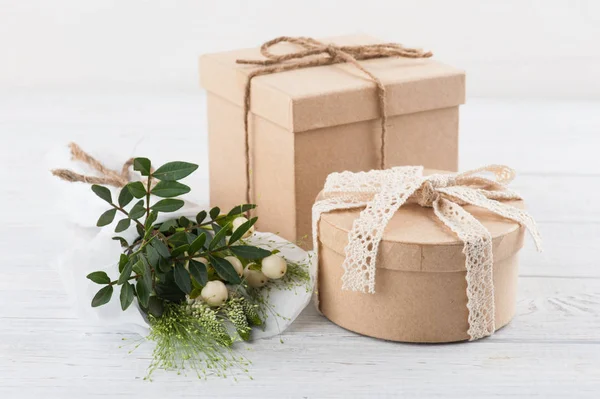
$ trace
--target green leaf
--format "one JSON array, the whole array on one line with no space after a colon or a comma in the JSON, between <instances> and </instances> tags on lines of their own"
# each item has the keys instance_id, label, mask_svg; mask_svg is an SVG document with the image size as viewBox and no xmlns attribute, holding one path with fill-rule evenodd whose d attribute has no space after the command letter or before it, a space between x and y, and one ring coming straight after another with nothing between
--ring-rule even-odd
<instances>
[{"instance_id":1,"label":"green leaf","mask_svg":"<svg viewBox=\"0 0 600 399\"><path fill-rule=\"evenodd\" d=\"M180 290L176 284L174 280L174 270L172 270L165 274L164 281L156 284L155 290L158 297L165 300L173 302L179 302L185 299L185 293Z\"/></svg>"},{"instance_id":2,"label":"green leaf","mask_svg":"<svg viewBox=\"0 0 600 399\"><path fill-rule=\"evenodd\" d=\"M146 212L146 210L144 206L144 200L140 200L135 204L129 212L129 217L132 219L136 220L143 216Z\"/></svg>"},{"instance_id":3,"label":"green leaf","mask_svg":"<svg viewBox=\"0 0 600 399\"><path fill-rule=\"evenodd\" d=\"M133 198L133 195L127 186L124 186L121 190L118 197L118 202L120 207L124 207L130 203Z\"/></svg>"},{"instance_id":4,"label":"green leaf","mask_svg":"<svg viewBox=\"0 0 600 399\"><path fill-rule=\"evenodd\" d=\"M181 216L178 220L179 225L182 227L187 228L190 224L191 223L189 219L184 216Z\"/></svg>"},{"instance_id":5,"label":"green leaf","mask_svg":"<svg viewBox=\"0 0 600 399\"><path fill-rule=\"evenodd\" d=\"M135 225L136 229L137 232L139 236L143 237L145 235L145 231L144 231L143 227L136 223Z\"/></svg>"},{"instance_id":6,"label":"green leaf","mask_svg":"<svg viewBox=\"0 0 600 399\"><path fill-rule=\"evenodd\" d=\"M113 208L113 209L108 210L101 215L97 222L97 226L100 227L108 225L113 221L116 215L117 210Z\"/></svg>"},{"instance_id":7,"label":"green leaf","mask_svg":"<svg viewBox=\"0 0 600 399\"><path fill-rule=\"evenodd\" d=\"M135 198L142 198L147 194L146 189L142 182L138 181L134 182L129 183L125 186Z\"/></svg>"},{"instance_id":8,"label":"green leaf","mask_svg":"<svg viewBox=\"0 0 600 399\"><path fill-rule=\"evenodd\" d=\"M178 247L182 245L188 244L188 241L186 232L181 231L174 234L168 238L169 243L174 247Z\"/></svg>"},{"instance_id":9,"label":"green leaf","mask_svg":"<svg viewBox=\"0 0 600 399\"><path fill-rule=\"evenodd\" d=\"M187 232L185 233L188 245L192 243L197 237L198 236L194 234L189 232Z\"/></svg>"},{"instance_id":10,"label":"green leaf","mask_svg":"<svg viewBox=\"0 0 600 399\"><path fill-rule=\"evenodd\" d=\"M151 296L149 300L148 307L148 312L153 316L158 318L161 317L164 311L164 306L163 301L159 298L155 296Z\"/></svg>"},{"instance_id":11,"label":"green leaf","mask_svg":"<svg viewBox=\"0 0 600 399\"><path fill-rule=\"evenodd\" d=\"M140 259L141 260L139 260L133 264L132 268L133 272L134 272L139 275L144 275L145 271L144 261Z\"/></svg>"},{"instance_id":12,"label":"green leaf","mask_svg":"<svg viewBox=\"0 0 600 399\"><path fill-rule=\"evenodd\" d=\"M129 247L128 241L124 239L125 238L118 236L114 236L116 237L112 237L112 240L118 240L123 248L125 248Z\"/></svg>"},{"instance_id":13,"label":"green leaf","mask_svg":"<svg viewBox=\"0 0 600 399\"><path fill-rule=\"evenodd\" d=\"M165 198L175 197L190 192L190 187L178 182L174 181L161 181L155 185L151 192L154 195Z\"/></svg>"},{"instance_id":14,"label":"green leaf","mask_svg":"<svg viewBox=\"0 0 600 399\"><path fill-rule=\"evenodd\" d=\"M151 211L146 220L145 221L145 227L146 231L148 231L152 229L154 223L157 219L158 215L156 211Z\"/></svg>"},{"instance_id":15,"label":"green leaf","mask_svg":"<svg viewBox=\"0 0 600 399\"><path fill-rule=\"evenodd\" d=\"M120 254L119 262L118 267L119 273L121 273L124 267L129 261L130 260L128 256L124 254Z\"/></svg>"},{"instance_id":16,"label":"green leaf","mask_svg":"<svg viewBox=\"0 0 600 399\"><path fill-rule=\"evenodd\" d=\"M140 303L143 307L147 307L150 296L151 290L151 285L148 285L147 280L144 278L140 278L137 280L136 289L138 299Z\"/></svg>"},{"instance_id":17,"label":"green leaf","mask_svg":"<svg viewBox=\"0 0 600 399\"><path fill-rule=\"evenodd\" d=\"M120 301L122 310L125 311L131 304L133 300L134 296L134 290L133 285L129 284L131 283L126 283L121 286L120 297Z\"/></svg>"},{"instance_id":18,"label":"green leaf","mask_svg":"<svg viewBox=\"0 0 600 399\"><path fill-rule=\"evenodd\" d=\"M158 271L159 269L162 273L166 273L172 269L170 260L164 259L166 258L162 258L159 260L158 267Z\"/></svg>"},{"instance_id":19,"label":"green leaf","mask_svg":"<svg viewBox=\"0 0 600 399\"><path fill-rule=\"evenodd\" d=\"M108 188L98 185L95 184L91 186L92 191L99 197L105 201L111 204L112 204L112 198L110 190Z\"/></svg>"},{"instance_id":20,"label":"green leaf","mask_svg":"<svg viewBox=\"0 0 600 399\"><path fill-rule=\"evenodd\" d=\"M222 258L216 257L209 254L209 260L211 264L214 268L218 275L224 280L229 282L233 284L237 284L241 283L241 279L230 262Z\"/></svg>"},{"instance_id":21,"label":"green leaf","mask_svg":"<svg viewBox=\"0 0 600 399\"><path fill-rule=\"evenodd\" d=\"M149 244L146 248L147 260L149 263L153 268L157 266L160 258L160 256L158 252L154 246L150 245Z\"/></svg>"},{"instance_id":22,"label":"green leaf","mask_svg":"<svg viewBox=\"0 0 600 399\"><path fill-rule=\"evenodd\" d=\"M202 248L206 240L206 235L205 233L201 233L189 246L188 252L190 256L194 255L197 252Z\"/></svg>"},{"instance_id":23,"label":"green leaf","mask_svg":"<svg viewBox=\"0 0 600 399\"><path fill-rule=\"evenodd\" d=\"M213 238L209 245L208 249L211 250L215 249L218 245L221 245L225 242L221 243L225 238L225 237L231 226L230 222L223 227L219 229L219 225L213 224L213 229L214 229L216 233Z\"/></svg>"},{"instance_id":24,"label":"green leaf","mask_svg":"<svg viewBox=\"0 0 600 399\"><path fill-rule=\"evenodd\" d=\"M115 232L119 233L120 232L127 230L130 226L131 221L129 218L125 218L125 219L120 220L115 228Z\"/></svg>"},{"instance_id":25,"label":"green leaf","mask_svg":"<svg viewBox=\"0 0 600 399\"><path fill-rule=\"evenodd\" d=\"M206 241L204 244L204 247L207 248L210 246L211 241L212 243L213 232L210 231L205 229L198 229L199 232L200 230L200 234L204 233L207 236Z\"/></svg>"},{"instance_id":26,"label":"green leaf","mask_svg":"<svg viewBox=\"0 0 600 399\"><path fill-rule=\"evenodd\" d=\"M152 293L153 277L152 271L150 265L143 256L139 257L142 259L144 266L144 272L142 278L145 282L147 287L149 287L149 288Z\"/></svg>"},{"instance_id":27,"label":"green leaf","mask_svg":"<svg viewBox=\"0 0 600 399\"><path fill-rule=\"evenodd\" d=\"M151 208L153 211L160 212L173 212L178 210L184 206L184 201L177 199L164 199L155 203Z\"/></svg>"},{"instance_id":28,"label":"green leaf","mask_svg":"<svg viewBox=\"0 0 600 399\"><path fill-rule=\"evenodd\" d=\"M105 272L101 271L97 271L89 274L85 277L98 284L109 284L111 281L109 277Z\"/></svg>"},{"instance_id":29,"label":"green leaf","mask_svg":"<svg viewBox=\"0 0 600 399\"><path fill-rule=\"evenodd\" d=\"M152 225L151 227L145 230L143 237L143 241L151 241L152 236L154 231Z\"/></svg>"},{"instance_id":30,"label":"green leaf","mask_svg":"<svg viewBox=\"0 0 600 399\"><path fill-rule=\"evenodd\" d=\"M199 212L196 216L196 218L197 224L201 224L205 219L207 215L207 212L203 210L204 211Z\"/></svg>"},{"instance_id":31,"label":"green leaf","mask_svg":"<svg viewBox=\"0 0 600 399\"><path fill-rule=\"evenodd\" d=\"M189 294L191 291L191 283L190 276L188 272L181 263L175 265L174 271L174 275L175 281L177 285L184 293Z\"/></svg>"},{"instance_id":32,"label":"green leaf","mask_svg":"<svg viewBox=\"0 0 600 399\"><path fill-rule=\"evenodd\" d=\"M192 276L197 282L203 286L207 285L208 279L208 274L206 265L203 263L192 259L189 263L189 271Z\"/></svg>"},{"instance_id":33,"label":"green leaf","mask_svg":"<svg viewBox=\"0 0 600 399\"><path fill-rule=\"evenodd\" d=\"M235 207L229 211L230 212L226 215L229 217L243 214L252 209L253 209L257 208L255 204L244 204Z\"/></svg>"},{"instance_id":34,"label":"green leaf","mask_svg":"<svg viewBox=\"0 0 600 399\"><path fill-rule=\"evenodd\" d=\"M133 265L132 262L127 262L123 268L121 272L118 280L117 283L119 285L126 283L131 275L133 269ZM142 262L138 260L138 262L136 263Z\"/></svg>"},{"instance_id":35,"label":"green leaf","mask_svg":"<svg viewBox=\"0 0 600 399\"><path fill-rule=\"evenodd\" d=\"M178 226L177 221L173 219L171 219L161 224L159 231L162 233L166 233L174 231Z\"/></svg>"},{"instance_id":36,"label":"green leaf","mask_svg":"<svg viewBox=\"0 0 600 399\"><path fill-rule=\"evenodd\" d=\"M214 220L219 216L220 212L220 208L218 207L213 207L209 212L209 214L212 220Z\"/></svg>"},{"instance_id":37,"label":"green leaf","mask_svg":"<svg viewBox=\"0 0 600 399\"><path fill-rule=\"evenodd\" d=\"M233 254L239 257L249 260L255 260L264 258L272 254L271 252L257 247L244 245L237 246L231 246L230 249Z\"/></svg>"},{"instance_id":38,"label":"green leaf","mask_svg":"<svg viewBox=\"0 0 600 399\"><path fill-rule=\"evenodd\" d=\"M255 217L240 225L236 230L234 230L230 238L229 243L230 245L236 242L243 237L244 234L255 224L258 219L259 218Z\"/></svg>"},{"instance_id":39,"label":"green leaf","mask_svg":"<svg viewBox=\"0 0 600 399\"><path fill-rule=\"evenodd\" d=\"M200 289L200 291L203 287L203 285L198 282L195 278L192 278L192 293L190 293L190 297L193 294L196 289ZM210 269L213 270L213 275L214 273L214 269ZM207 273L207 279L208 277L208 271Z\"/></svg>"},{"instance_id":40,"label":"green leaf","mask_svg":"<svg viewBox=\"0 0 600 399\"><path fill-rule=\"evenodd\" d=\"M91 306L96 307L101 306L109 302L112 296L113 292L113 286L111 285L107 285L98 291L92 300Z\"/></svg>"},{"instance_id":41,"label":"green leaf","mask_svg":"<svg viewBox=\"0 0 600 399\"><path fill-rule=\"evenodd\" d=\"M167 181L174 181L182 179L186 177L195 171L198 167L198 165L179 161L174 162L170 162L165 164L160 167L153 173L153 177L160 180Z\"/></svg>"},{"instance_id":42,"label":"green leaf","mask_svg":"<svg viewBox=\"0 0 600 399\"><path fill-rule=\"evenodd\" d=\"M186 244L175 248L171 251L171 255L172 257L176 257L188 251L190 245Z\"/></svg>"},{"instance_id":43,"label":"green leaf","mask_svg":"<svg viewBox=\"0 0 600 399\"><path fill-rule=\"evenodd\" d=\"M141 158L135 158L133 164L133 169L140 172L143 176L147 176L150 175L151 171L151 161L147 158L143 158L139 157Z\"/></svg>"},{"instance_id":44,"label":"green leaf","mask_svg":"<svg viewBox=\"0 0 600 399\"><path fill-rule=\"evenodd\" d=\"M150 245L155 249L162 258L169 258L171 255L169 250L166 244L163 243L159 238L155 238L151 243Z\"/></svg>"}]
</instances>

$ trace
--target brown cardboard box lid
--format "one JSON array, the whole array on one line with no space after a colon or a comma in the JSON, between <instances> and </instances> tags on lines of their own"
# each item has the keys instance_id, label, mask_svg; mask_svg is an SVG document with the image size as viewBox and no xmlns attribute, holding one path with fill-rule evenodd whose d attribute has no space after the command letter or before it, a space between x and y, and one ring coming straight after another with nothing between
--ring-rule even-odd
<instances>
[{"instance_id":1,"label":"brown cardboard box lid","mask_svg":"<svg viewBox=\"0 0 600 399\"><path fill-rule=\"evenodd\" d=\"M275 123L292 132L298 132L380 118L375 84L361 72L349 64L328 65L258 76L252 79L251 112ZM431 59L412 59L399 57L360 61L364 66L378 77L386 87L388 116L399 115L455 106L465 102L465 75L463 71L443 64ZM264 59L258 48L203 55L200 60L201 84L205 89L241 107L248 73L257 67L235 63L237 59ZM380 43L378 39L363 35L352 35L326 39L322 42L344 45L354 45ZM280 43L272 50L279 53L298 51L298 46Z\"/></svg>"},{"instance_id":2,"label":"brown cardboard box lid","mask_svg":"<svg viewBox=\"0 0 600 399\"><path fill-rule=\"evenodd\" d=\"M436 272L465 271L465 257L463 253L463 243L444 225L435 216L432 208L426 208L416 204L404 204L392 218L385 230L378 252L377 267L394 270ZM492 235L494 260L500 261L517 252L523 245L524 229L517 223L501 217L481 208L468 205L463 207L483 224ZM348 242L348 233L362 209L355 209L330 212L322 215L319 227L319 240L321 244L343 256L345 247ZM504 203L523 209L524 201L504 201Z\"/></svg>"}]
</instances>

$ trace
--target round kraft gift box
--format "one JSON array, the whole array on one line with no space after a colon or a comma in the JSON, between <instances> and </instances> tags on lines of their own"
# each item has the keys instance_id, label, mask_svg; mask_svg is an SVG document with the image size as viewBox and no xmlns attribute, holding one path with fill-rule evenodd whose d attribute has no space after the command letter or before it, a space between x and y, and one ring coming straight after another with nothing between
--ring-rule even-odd
<instances>
[{"instance_id":1,"label":"round kraft gift box","mask_svg":"<svg viewBox=\"0 0 600 399\"><path fill-rule=\"evenodd\" d=\"M344 249L348 242L348 234L361 209L336 211L323 214L319 223L319 248L318 291L320 311L330 320L341 327L365 335L388 340L421 343L438 343L468 340L468 323L466 270L463 243L445 226L435 216L432 208L425 208L415 204L405 204L394 215L385 230L378 252L374 294L342 290ZM499 329L509 323L515 313L518 270L518 252L523 245L525 229L517 223L495 215L488 211L474 206L463 206L465 210L478 219L491 233L493 240L493 273L495 308L495 328ZM520 208L524 207L523 201L505 201L505 203Z\"/></svg>"}]
</instances>

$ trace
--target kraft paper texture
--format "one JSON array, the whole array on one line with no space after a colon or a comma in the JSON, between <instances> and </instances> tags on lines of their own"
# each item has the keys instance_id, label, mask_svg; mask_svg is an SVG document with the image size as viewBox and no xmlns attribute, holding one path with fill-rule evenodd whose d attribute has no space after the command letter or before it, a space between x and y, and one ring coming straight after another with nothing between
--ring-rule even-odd
<instances>
[{"instance_id":1,"label":"kraft paper texture","mask_svg":"<svg viewBox=\"0 0 600 399\"><path fill-rule=\"evenodd\" d=\"M319 224L320 246L318 292L321 312L333 322L347 329L366 335L394 341L429 343L468 340L468 313L467 309L465 257L462 253L463 243L436 219L431 208L424 208L414 203L401 207L389 223L380 246L377 261L376 294L368 294L341 290L341 279L343 272L344 248L348 241L348 232L360 210L335 211L323 215ZM493 241L495 306L496 329L506 325L512 318L515 311L518 268L518 252L523 245L524 229L517 223L501 218L477 207L465 206L466 210L478 219L491 233ZM523 201L510 201L511 205L523 208Z\"/></svg>"},{"instance_id":2,"label":"kraft paper texture","mask_svg":"<svg viewBox=\"0 0 600 399\"><path fill-rule=\"evenodd\" d=\"M311 207L328 174L337 171L359 171L380 167L381 129L375 84L350 65L338 64L258 76L252 80L250 129L251 165L251 181L253 200L258 206L255 214L259 217L258 229L275 233L306 248L310 247ZM465 88L465 72L430 59L388 58L364 61L363 65L379 77L386 86L388 122L386 151L387 167L418 164L431 168L456 171L458 166L458 106L464 102ZM201 85L208 91L210 194L211 204L225 208L245 202L246 188L243 99L247 76L252 66L236 64L235 59L262 58L257 48L201 56ZM367 36L346 36L329 40L339 44L364 44L381 42Z\"/></svg>"}]
</instances>

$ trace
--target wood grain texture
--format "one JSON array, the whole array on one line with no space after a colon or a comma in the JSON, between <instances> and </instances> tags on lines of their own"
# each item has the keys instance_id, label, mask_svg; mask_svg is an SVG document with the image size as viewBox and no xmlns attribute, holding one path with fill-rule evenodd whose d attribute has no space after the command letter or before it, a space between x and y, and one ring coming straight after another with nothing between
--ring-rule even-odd
<instances>
[{"instance_id":1,"label":"wood grain texture","mask_svg":"<svg viewBox=\"0 0 600 399\"><path fill-rule=\"evenodd\" d=\"M56 272L49 263L68 247L68 230L52 200L42 195L50 183L43 157L49 149L73 140L99 154L111 150L124 159L133 153L163 160L179 158L205 162L207 152L202 96L160 96L18 93L0 96L0 132L5 144L0 149L4 225L0 247L3 258L0 268L0 386L0 398L129 397L162 398L170 397L299 398L350 397L426 397L475 398L503 396L557 398L585 397L597 398L600 391L600 266L597 252L600 247L600 163L595 155L600 144L600 116L598 104L586 103L575 104L472 101L462 111L462 169L485 163L507 163L521 172L514 187L524 195L545 239L546 252L538 255L529 244L522 252L517 315L513 322L490 338L473 343L442 345L418 345L391 343L364 337L334 326L309 307L284 335L284 344L275 339L258 341L242 351L252 362L252 381L241 375L236 382L214 378L199 382L195 377L158 372L152 383L143 380L152 348L148 343L128 354L136 335L91 327L76 317ZM206 184L206 167L201 168L191 185Z\"/></svg>"}]
</instances>

